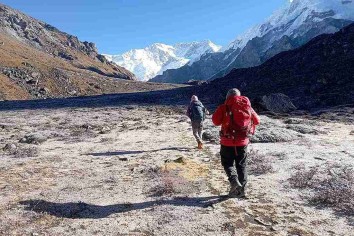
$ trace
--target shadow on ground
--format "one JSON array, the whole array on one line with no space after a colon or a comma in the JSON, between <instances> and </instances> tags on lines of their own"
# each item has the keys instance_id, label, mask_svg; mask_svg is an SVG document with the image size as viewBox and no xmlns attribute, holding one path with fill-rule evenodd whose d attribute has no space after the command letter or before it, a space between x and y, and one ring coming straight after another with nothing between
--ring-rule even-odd
<instances>
[{"instance_id":1,"label":"shadow on ground","mask_svg":"<svg viewBox=\"0 0 354 236\"><path fill-rule=\"evenodd\" d=\"M120 151L112 152L94 153L89 153L85 155L88 155L97 157L112 156L131 155L136 154L148 153L152 153L162 151L175 151L184 152L188 152L192 150L192 148L175 147L171 147L169 148L165 148L153 150L143 151Z\"/></svg>"},{"instance_id":2,"label":"shadow on ground","mask_svg":"<svg viewBox=\"0 0 354 236\"><path fill-rule=\"evenodd\" d=\"M228 199L226 196L212 196L210 197L197 197L193 198L187 197L181 197L165 200L160 200L150 201L139 203L124 203L104 206L89 204L83 202L73 203L75 202L63 203L58 203L50 202L43 200L33 200L21 201L20 204L25 206L25 210L32 211L39 213L46 213L54 216L63 218L80 219L96 219L105 218L113 214L128 212L136 210L141 210L149 208L156 206L164 205L179 206L194 207L205 208L212 206L214 204L219 203Z\"/></svg>"},{"instance_id":3,"label":"shadow on ground","mask_svg":"<svg viewBox=\"0 0 354 236\"><path fill-rule=\"evenodd\" d=\"M91 108L112 106L137 105L147 104L160 105L186 105L186 100L188 102L191 95L196 92L194 87L183 87L167 90L154 91L119 94L112 94L92 96L76 97L68 98L35 100L19 101L6 101L0 102L0 110L10 110L33 109L49 109L72 108L85 108L83 107Z\"/></svg>"}]
</instances>

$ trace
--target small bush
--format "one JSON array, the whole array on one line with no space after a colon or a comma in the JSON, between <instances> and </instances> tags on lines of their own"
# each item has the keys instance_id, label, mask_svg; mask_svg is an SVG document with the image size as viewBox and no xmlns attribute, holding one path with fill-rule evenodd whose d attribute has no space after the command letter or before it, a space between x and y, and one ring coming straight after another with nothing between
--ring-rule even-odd
<instances>
[{"instance_id":1,"label":"small bush","mask_svg":"<svg viewBox=\"0 0 354 236\"><path fill-rule=\"evenodd\" d=\"M177 171L161 170L155 172L156 185L149 190L150 196L158 197L165 196L171 196L177 194L186 194L193 193L197 187L193 186L193 182L187 180L181 176L180 175L179 176Z\"/></svg>"},{"instance_id":2,"label":"small bush","mask_svg":"<svg viewBox=\"0 0 354 236\"><path fill-rule=\"evenodd\" d=\"M114 141L114 139L113 138L105 137L103 138L101 138L100 142L103 143L113 143Z\"/></svg>"},{"instance_id":3,"label":"small bush","mask_svg":"<svg viewBox=\"0 0 354 236\"><path fill-rule=\"evenodd\" d=\"M20 158L37 157L39 155L39 151L37 147L31 147L27 148L18 148L13 152L10 154L15 158Z\"/></svg>"},{"instance_id":4,"label":"small bush","mask_svg":"<svg viewBox=\"0 0 354 236\"><path fill-rule=\"evenodd\" d=\"M314 182L313 181L315 174L317 174L318 170L318 167L313 167L306 169L304 165L293 167L297 170L296 171L289 179L289 181L290 185L294 188L300 188L298 189L308 188L312 186L313 186Z\"/></svg>"},{"instance_id":5,"label":"small bush","mask_svg":"<svg viewBox=\"0 0 354 236\"><path fill-rule=\"evenodd\" d=\"M315 204L319 204L332 207L339 211L341 211L350 215L354 215L354 170L346 167L341 168L336 171L330 171L328 176L322 180L320 184L315 187L316 191L312 199L311 199Z\"/></svg>"},{"instance_id":6,"label":"small bush","mask_svg":"<svg viewBox=\"0 0 354 236\"><path fill-rule=\"evenodd\" d=\"M298 170L289 178L290 185L295 188L299 188L312 190L313 194L312 195L308 195L309 201L318 206L326 206L331 207L335 210L345 213L349 215L354 215L354 170L345 166L335 165L327 165L322 170L318 167L313 167L307 169L303 166L294 167Z\"/></svg>"},{"instance_id":7,"label":"small bush","mask_svg":"<svg viewBox=\"0 0 354 236\"><path fill-rule=\"evenodd\" d=\"M271 158L270 158L265 155L261 154L257 151L251 150L248 155L248 170L250 174L257 175L261 175L273 172L273 168L271 164Z\"/></svg>"}]
</instances>

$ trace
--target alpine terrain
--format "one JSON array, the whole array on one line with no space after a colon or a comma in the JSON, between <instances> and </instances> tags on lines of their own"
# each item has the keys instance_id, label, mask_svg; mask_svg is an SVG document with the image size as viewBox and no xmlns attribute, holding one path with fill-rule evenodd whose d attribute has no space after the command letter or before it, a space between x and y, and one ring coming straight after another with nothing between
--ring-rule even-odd
<instances>
[{"instance_id":1,"label":"alpine terrain","mask_svg":"<svg viewBox=\"0 0 354 236\"><path fill-rule=\"evenodd\" d=\"M57 236L90 235L173 236L352 236L354 231L354 24L354 0L293 0L287 7L274 14L267 22L254 28L217 53L220 48L209 41L173 45L155 44L145 49L133 50L120 56L101 56L93 43L84 42L47 24L0 4L0 236L44 235ZM187 115L192 108L191 100L205 106L197 120ZM249 102L237 102L239 93L229 88L237 88L252 101L252 111ZM188 83L190 85L143 82L158 74L154 81ZM247 176L249 183L236 187L234 183ZM247 125L236 130L234 117ZM155 0L153 6L158 14L162 13L160 4ZM117 16L94 8L106 21L105 15ZM103 3L113 5L123 1L111 0ZM124 27L135 30L134 25L129 23ZM128 14L137 14L135 5ZM68 9L68 2L57 1ZM79 5L80 14L88 9ZM251 141L237 144L240 138ZM144 20L152 14L140 15ZM254 128L255 133L243 132ZM224 145L227 138L230 146ZM111 60L128 68L114 64ZM188 81L193 79L209 81Z\"/></svg>"},{"instance_id":2,"label":"alpine terrain","mask_svg":"<svg viewBox=\"0 0 354 236\"><path fill-rule=\"evenodd\" d=\"M212 102L217 98L224 99L226 90L232 87L240 88L243 93L256 100L267 100L266 96L273 93L282 93L288 96L298 109L315 109L340 105L354 104L354 23L333 34L327 34L321 35L315 38L308 43L296 49L280 53L261 65L253 68L234 69L229 74L224 77L216 79L204 86L200 86L199 94L207 96Z\"/></svg>"},{"instance_id":3,"label":"alpine terrain","mask_svg":"<svg viewBox=\"0 0 354 236\"><path fill-rule=\"evenodd\" d=\"M142 84L131 80L136 79L133 73L121 67L109 62L106 58L98 53L94 43L82 42L76 37L60 31L54 27L48 24L37 20L7 6L0 4L0 100L7 99L25 99L38 98L61 97L135 91L161 89L168 88L165 86L150 84Z\"/></svg>"},{"instance_id":4,"label":"alpine terrain","mask_svg":"<svg viewBox=\"0 0 354 236\"><path fill-rule=\"evenodd\" d=\"M160 75L165 71L169 69L177 69L187 64L189 65L200 59L201 56L206 54L218 52L222 47L217 45L206 39L205 41L188 43L180 43L173 45L168 45L160 43L156 43L143 49L134 49L124 53L121 55L105 55L107 59L133 72L139 80L146 81L158 75Z\"/></svg>"},{"instance_id":5,"label":"alpine terrain","mask_svg":"<svg viewBox=\"0 0 354 236\"><path fill-rule=\"evenodd\" d=\"M206 80L213 78L221 77L229 72L234 68L245 68L259 65L280 52L294 49L306 43L316 36L326 33L333 33L354 21L354 2L351 0L294 0L285 7L276 12L262 24L255 26L242 35L238 37L231 43L220 51L216 53L203 55L200 59L192 64L185 65L179 69L165 71L163 75L159 75L151 80L156 82L181 83L191 80Z\"/></svg>"}]
</instances>

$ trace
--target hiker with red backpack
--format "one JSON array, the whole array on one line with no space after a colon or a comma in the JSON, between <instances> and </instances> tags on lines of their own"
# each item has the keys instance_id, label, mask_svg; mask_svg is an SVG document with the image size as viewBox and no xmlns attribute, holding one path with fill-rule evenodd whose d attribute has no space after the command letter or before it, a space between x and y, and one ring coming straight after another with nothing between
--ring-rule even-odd
<instances>
[{"instance_id":1,"label":"hiker with red backpack","mask_svg":"<svg viewBox=\"0 0 354 236\"><path fill-rule=\"evenodd\" d=\"M255 131L255 127L260 124L260 119L256 112L254 111L248 98L244 96L242 96L239 90L234 88L228 91L225 103L219 106L213 115L212 118L213 123L217 126L221 126L220 137L220 141L221 147L220 152L222 165L228 177L230 185L229 197L234 197L245 198L245 189L247 182L247 149L249 142L249 138Z\"/></svg>"},{"instance_id":2,"label":"hiker with red backpack","mask_svg":"<svg viewBox=\"0 0 354 236\"><path fill-rule=\"evenodd\" d=\"M204 106L201 101L200 102L198 98L195 94L191 97L191 101L186 114L191 120L193 134L198 144L198 149L203 149L202 136L203 127L203 123L205 119L207 114L209 114L209 112Z\"/></svg>"}]
</instances>

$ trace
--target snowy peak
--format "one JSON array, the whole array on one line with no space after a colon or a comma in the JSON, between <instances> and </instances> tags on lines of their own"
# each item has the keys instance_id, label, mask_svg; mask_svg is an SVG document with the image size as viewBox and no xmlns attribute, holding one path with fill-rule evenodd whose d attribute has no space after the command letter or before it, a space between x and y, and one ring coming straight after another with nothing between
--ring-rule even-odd
<instances>
[{"instance_id":1,"label":"snowy peak","mask_svg":"<svg viewBox=\"0 0 354 236\"><path fill-rule=\"evenodd\" d=\"M272 31L279 31L279 37L273 39L278 40L281 36L286 35L290 36L303 24L310 21L314 22L323 20L327 18L354 20L354 0L292 0L283 8L277 11L263 23L252 28L245 33L238 37L226 47L223 50L242 48L246 45L248 41L256 37L261 37Z\"/></svg>"},{"instance_id":2,"label":"snowy peak","mask_svg":"<svg viewBox=\"0 0 354 236\"><path fill-rule=\"evenodd\" d=\"M213 43L209 40L199 42L181 43L173 45L158 43L153 44L143 49L133 49L120 55L105 55L107 59L131 71L142 81L146 81L160 74L169 69L176 69L200 59L201 56L207 53L211 53L219 51L221 47Z\"/></svg>"},{"instance_id":3,"label":"snowy peak","mask_svg":"<svg viewBox=\"0 0 354 236\"><path fill-rule=\"evenodd\" d=\"M290 50L301 46L308 42L312 39L322 34L331 34L336 32L354 21L354 0L287 0L287 3L282 8L275 12L267 19L263 23L251 28L243 34L239 36L227 46L223 47L219 53L213 53L205 56L201 56L198 61L176 70L170 70L163 73L163 75L159 75L151 80L155 82L176 83L183 83L189 80L207 80L222 77L230 72L233 68L246 68L260 65L269 59L281 52Z\"/></svg>"},{"instance_id":4,"label":"snowy peak","mask_svg":"<svg viewBox=\"0 0 354 236\"><path fill-rule=\"evenodd\" d=\"M177 56L186 58L192 60L192 61L200 58L200 56L206 53L210 53L217 52L221 49L221 46L216 45L209 40L204 40L206 41L187 43L180 43L176 44L173 46L176 50L176 54Z\"/></svg>"}]
</instances>

